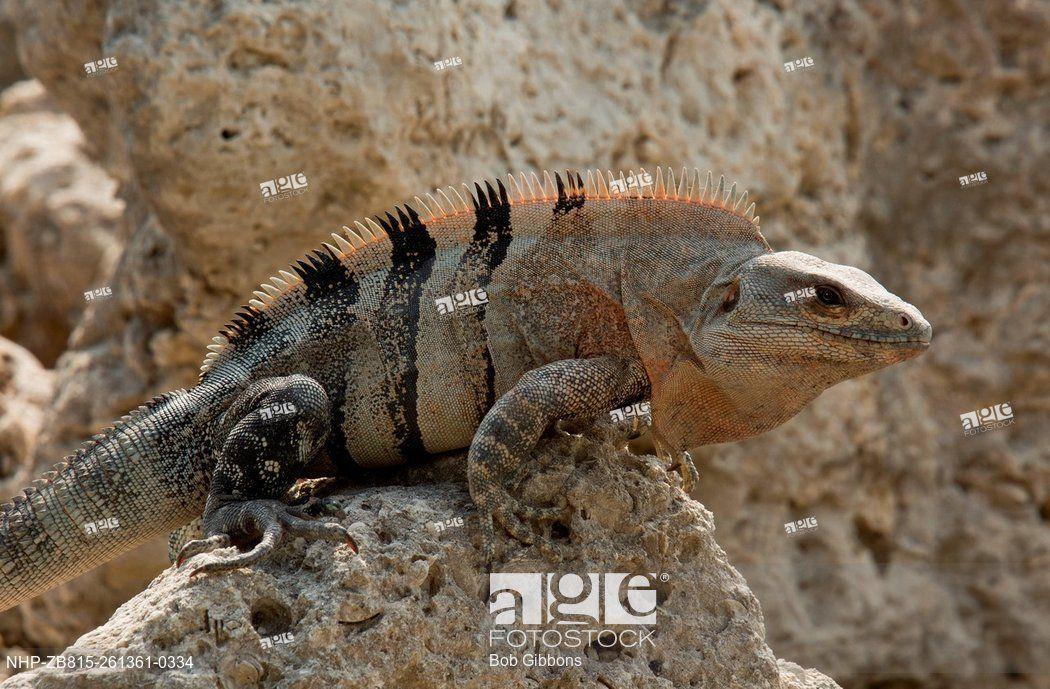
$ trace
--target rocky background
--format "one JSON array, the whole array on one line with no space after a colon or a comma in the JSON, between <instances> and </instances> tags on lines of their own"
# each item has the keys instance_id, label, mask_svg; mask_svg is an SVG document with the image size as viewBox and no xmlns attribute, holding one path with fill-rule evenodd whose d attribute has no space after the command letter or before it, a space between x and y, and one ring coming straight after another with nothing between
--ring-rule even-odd
<instances>
[{"instance_id":1,"label":"rocky background","mask_svg":"<svg viewBox=\"0 0 1050 689\"><path fill-rule=\"evenodd\" d=\"M1050 687L1050 458L1045 440L1048 403L1047 91L1050 9L1035 2L695 1L347 3L121 1L28 3L0 0L0 85L28 75L0 96L0 335L9 340L0 350L0 486L7 495L93 432L157 392L193 383L208 340L261 280L344 224L442 184L524 169L684 164L721 171L752 191L769 243L860 266L919 308L935 327L934 345L922 358L830 390L785 426L752 441L698 450L699 500L713 512L719 542L760 602L772 653L822 671L849 689L1019 688ZM8 649L58 650L99 624L167 565L158 543L0 617L0 636ZM1002 402L1011 403L1017 421L1006 429L964 438L958 415ZM301 171L310 180L307 194L271 204L262 204L258 183ZM88 79L82 63L112 55L117 70ZM789 538L783 523L815 516L817 530ZM982 170L989 178L983 186L962 189L957 178ZM782 62L812 56L813 68L786 73ZM105 286L113 295L86 303L82 292ZM453 56L463 64L436 72L433 62Z\"/></svg>"}]
</instances>

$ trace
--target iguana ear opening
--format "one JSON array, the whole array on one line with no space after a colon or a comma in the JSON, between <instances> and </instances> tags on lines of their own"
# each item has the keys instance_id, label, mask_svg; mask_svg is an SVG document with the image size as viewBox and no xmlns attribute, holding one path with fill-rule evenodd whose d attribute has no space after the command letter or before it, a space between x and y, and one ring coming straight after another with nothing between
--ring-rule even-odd
<instances>
[{"instance_id":1,"label":"iguana ear opening","mask_svg":"<svg viewBox=\"0 0 1050 689\"><path fill-rule=\"evenodd\" d=\"M739 302L740 291L739 278L732 281L727 287L721 304L720 309L723 313L727 313L733 310Z\"/></svg>"}]
</instances>

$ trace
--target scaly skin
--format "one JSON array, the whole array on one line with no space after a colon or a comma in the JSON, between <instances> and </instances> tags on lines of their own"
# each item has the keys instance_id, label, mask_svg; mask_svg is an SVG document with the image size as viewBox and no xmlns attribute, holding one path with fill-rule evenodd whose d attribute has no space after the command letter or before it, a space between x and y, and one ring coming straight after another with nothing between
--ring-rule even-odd
<instances>
[{"instance_id":1,"label":"scaly skin","mask_svg":"<svg viewBox=\"0 0 1050 689\"><path fill-rule=\"evenodd\" d=\"M662 451L679 456L689 447L744 438L780 425L831 384L916 356L930 343L931 328L919 313L861 271L794 252L771 252L742 198L695 175L678 178L659 169L655 182L620 195L610 193L611 175L520 178L466 192L440 193L403 210L367 221L266 284L210 348L198 386L155 402L66 462L59 472L5 507L0 524L0 610L15 605L203 512L201 538L184 543L179 562L234 543L247 546L246 552L202 557L194 572L218 572L259 562L288 534L354 544L343 527L308 519L317 503L294 507L282 501L294 481L307 476L352 474L360 468L420 461L433 454L468 447L468 485L479 510L486 557L494 559L497 522L519 541L533 541L532 523L561 515L561 507L524 505L510 495L503 481L526 462L540 437L561 422L582 426L618 407L652 398L653 436ZM435 300L484 288L487 303L443 315ZM120 527L88 537L82 524L118 517ZM176 547L193 532L185 527L172 537ZM793 302L783 295L815 287Z\"/></svg>"}]
</instances>

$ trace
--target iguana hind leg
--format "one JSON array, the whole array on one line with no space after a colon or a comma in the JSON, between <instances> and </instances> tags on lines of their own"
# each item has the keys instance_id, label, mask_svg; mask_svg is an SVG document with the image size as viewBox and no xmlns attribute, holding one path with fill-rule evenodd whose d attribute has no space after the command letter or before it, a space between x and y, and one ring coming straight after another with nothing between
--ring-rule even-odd
<instances>
[{"instance_id":1,"label":"iguana hind leg","mask_svg":"<svg viewBox=\"0 0 1050 689\"><path fill-rule=\"evenodd\" d=\"M286 505L281 499L320 449L329 431L329 401L323 388L313 379L300 375L261 380L248 388L226 413L224 425L230 428L216 462L203 517L203 538L186 543L179 552L178 564L201 553L231 545L233 539L258 541L250 551L205 562L193 574L229 570L254 564L269 555L285 534L347 543L356 550L356 546L347 531L340 525L310 521L308 507Z\"/></svg>"},{"instance_id":2,"label":"iguana hind leg","mask_svg":"<svg viewBox=\"0 0 1050 689\"><path fill-rule=\"evenodd\" d=\"M549 426L557 420L589 420L627 402L639 400L648 393L648 378L639 361L610 356L589 359L562 360L530 371L522 376L514 387L502 396L487 413L476 431L468 456L468 478L471 495L482 513L481 523L484 553L490 563L495 557L494 519L518 540L531 544L533 537L529 522L553 519L565 513L562 507L540 508L523 504L511 496L501 482L530 456L538 440Z\"/></svg>"}]
</instances>

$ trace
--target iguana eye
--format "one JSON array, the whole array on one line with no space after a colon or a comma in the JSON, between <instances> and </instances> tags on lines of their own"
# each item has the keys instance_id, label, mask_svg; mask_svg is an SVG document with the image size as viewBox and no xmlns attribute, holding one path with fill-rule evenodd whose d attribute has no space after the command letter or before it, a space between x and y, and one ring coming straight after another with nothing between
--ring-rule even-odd
<instances>
[{"instance_id":1,"label":"iguana eye","mask_svg":"<svg viewBox=\"0 0 1050 689\"><path fill-rule=\"evenodd\" d=\"M816 288L816 297L821 304L828 306L841 306L845 304L844 298L838 290L829 286L820 286Z\"/></svg>"},{"instance_id":2,"label":"iguana eye","mask_svg":"<svg viewBox=\"0 0 1050 689\"><path fill-rule=\"evenodd\" d=\"M738 302L739 298L739 283L736 280L729 285L723 300L722 306L721 308L723 312L728 312L734 309Z\"/></svg>"}]
</instances>

